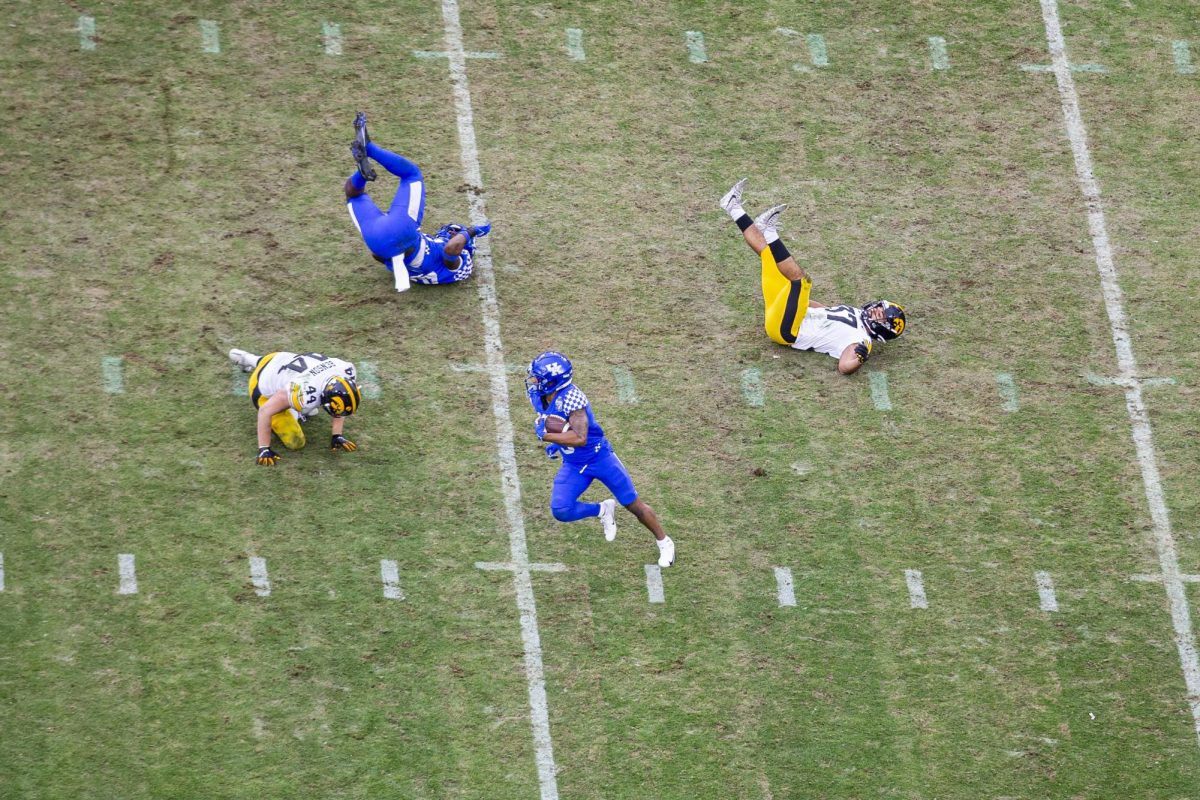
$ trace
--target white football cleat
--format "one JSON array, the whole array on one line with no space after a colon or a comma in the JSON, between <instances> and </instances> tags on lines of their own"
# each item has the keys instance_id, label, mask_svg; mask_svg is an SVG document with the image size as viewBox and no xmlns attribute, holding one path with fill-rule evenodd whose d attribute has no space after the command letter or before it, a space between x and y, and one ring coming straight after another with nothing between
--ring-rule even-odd
<instances>
[{"instance_id":1,"label":"white football cleat","mask_svg":"<svg viewBox=\"0 0 1200 800\"><path fill-rule=\"evenodd\" d=\"M231 362L239 366L245 372L252 372L257 364L259 357L249 352L234 348L229 351L228 356Z\"/></svg>"},{"instance_id":2,"label":"white football cleat","mask_svg":"<svg viewBox=\"0 0 1200 800\"><path fill-rule=\"evenodd\" d=\"M658 561L659 568L665 568L673 565L675 558L675 547L672 539L668 535L662 540L656 540L660 553Z\"/></svg>"},{"instance_id":3,"label":"white football cleat","mask_svg":"<svg viewBox=\"0 0 1200 800\"><path fill-rule=\"evenodd\" d=\"M768 209L761 214L755 219L754 223L759 230L769 239L773 236L778 239L778 232L779 216L788 208L788 204L781 204Z\"/></svg>"},{"instance_id":4,"label":"white football cleat","mask_svg":"<svg viewBox=\"0 0 1200 800\"><path fill-rule=\"evenodd\" d=\"M600 503L600 517L603 527L605 539L610 542L615 540L617 533L617 525L615 515L616 500L612 498L608 498Z\"/></svg>"},{"instance_id":5,"label":"white football cleat","mask_svg":"<svg viewBox=\"0 0 1200 800\"><path fill-rule=\"evenodd\" d=\"M732 214L734 207L741 207L741 194L745 187L748 179L744 178L733 185L733 187L723 196L719 202L719 206L727 213Z\"/></svg>"}]
</instances>

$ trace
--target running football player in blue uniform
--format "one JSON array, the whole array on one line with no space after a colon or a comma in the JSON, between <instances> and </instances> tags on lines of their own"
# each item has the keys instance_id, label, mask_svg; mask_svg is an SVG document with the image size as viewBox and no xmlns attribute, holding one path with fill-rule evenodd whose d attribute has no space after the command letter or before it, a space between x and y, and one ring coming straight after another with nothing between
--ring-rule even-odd
<instances>
[{"instance_id":1,"label":"running football player in blue uniform","mask_svg":"<svg viewBox=\"0 0 1200 800\"><path fill-rule=\"evenodd\" d=\"M356 137L350 148L359 169L346 180L345 193L350 216L375 259L393 273L397 291L406 291L412 282L426 284L443 284L466 280L473 272L474 237L487 235L491 228L489 222L478 226L445 225L432 237L420 231L425 202L423 178L419 167L409 159L380 147L371 141L366 131L366 115L359 111L354 122ZM367 182L377 178L369 159L374 160L399 179L399 186L387 212L382 212L365 192Z\"/></svg>"},{"instance_id":2,"label":"running football player in blue uniform","mask_svg":"<svg viewBox=\"0 0 1200 800\"><path fill-rule=\"evenodd\" d=\"M561 455L563 463L554 479L551 502L552 515L561 522L570 522L590 517L600 517L606 540L613 541L616 536L615 506L618 502L630 511L655 537L659 551L658 566L667 568L674 563L675 549L672 539L665 534L653 509L639 497L628 471L612 449L583 391L573 384L571 362L562 353L547 351L534 358L528 369L525 384L530 401L537 415L534 431L546 445L547 456L553 459ZM581 502L579 498L594 480L602 482L615 496L598 503ZM556 416L566 420L566 427L560 432L549 432L546 427L548 416Z\"/></svg>"}]
</instances>

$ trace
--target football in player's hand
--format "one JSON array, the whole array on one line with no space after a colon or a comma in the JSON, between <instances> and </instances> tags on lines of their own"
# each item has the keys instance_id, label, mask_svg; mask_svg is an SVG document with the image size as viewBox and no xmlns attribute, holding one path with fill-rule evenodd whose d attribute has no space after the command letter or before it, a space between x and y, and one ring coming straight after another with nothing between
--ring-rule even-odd
<instances>
[{"instance_id":1,"label":"football in player's hand","mask_svg":"<svg viewBox=\"0 0 1200 800\"><path fill-rule=\"evenodd\" d=\"M560 416L554 415L547 415L545 427L547 433L560 433L569 429L569 425L566 419Z\"/></svg>"}]
</instances>

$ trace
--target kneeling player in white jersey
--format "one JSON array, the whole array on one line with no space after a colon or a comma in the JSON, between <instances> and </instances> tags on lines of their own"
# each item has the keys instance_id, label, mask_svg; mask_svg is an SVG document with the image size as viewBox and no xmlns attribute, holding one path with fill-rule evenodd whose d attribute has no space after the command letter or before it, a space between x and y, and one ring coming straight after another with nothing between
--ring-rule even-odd
<instances>
[{"instance_id":1,"label":"kneeling player in white jersey","mask_svg":"<svg viewBox=\"0 0 1200 800\"><path fill-rule=\"evenodd\" d=\"M847 305L827 306L810 299L811 279L790 254L777 233L778 218L788 206L779 205L769 209L753 221L743 208L740 199L747 180L742 178L721 200L720 205L741 229L745 241L761 259L766 333L773 341L796 349L823 352L838 360L838 372L848 375L858 370L871 354L875 343L893 340L903 333L905 326L904 310L900 305L883 300L873 301L860 308Z\"/></svg>"},{"instance_id":2,"label":"kneeling player in white jersey","mask_svg":"<svg viewBox=\"0 0 1200 800\"><path fill-rule=\"evenodd\" d=\"M272 431L289 450L299 450L305 446L306 440L300 424L316 415L319 408L331 415L331 450L356 451L356 445L342 435L345 417L357 411L361 396L355 380L355 368L351 363L316 353L273 352L261 357L239 349L229 351L230 360L250 374L248 389L252 402L257 411L257 463L262 466L273 466L281 457L270 448Z\"/></svg>"}]
</instances>

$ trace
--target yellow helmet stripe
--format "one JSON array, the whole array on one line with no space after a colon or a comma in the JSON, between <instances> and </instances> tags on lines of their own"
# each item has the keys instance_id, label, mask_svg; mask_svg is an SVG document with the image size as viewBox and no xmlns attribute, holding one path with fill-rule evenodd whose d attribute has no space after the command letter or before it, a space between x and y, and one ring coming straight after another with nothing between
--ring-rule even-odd
<instances>
[{"instance_id":1,"label":"yellow helmet stripe","mask_svg":"<svg viewBox=\"0 0 1200 800\"><path fill-rule=\"evenodd\" d=\"M357 386L356 382L350 381L347 384L347 388L351 398L351 405L350 414L355 412L360 401L360 392Z\"/></svg>"}]
</instances>

